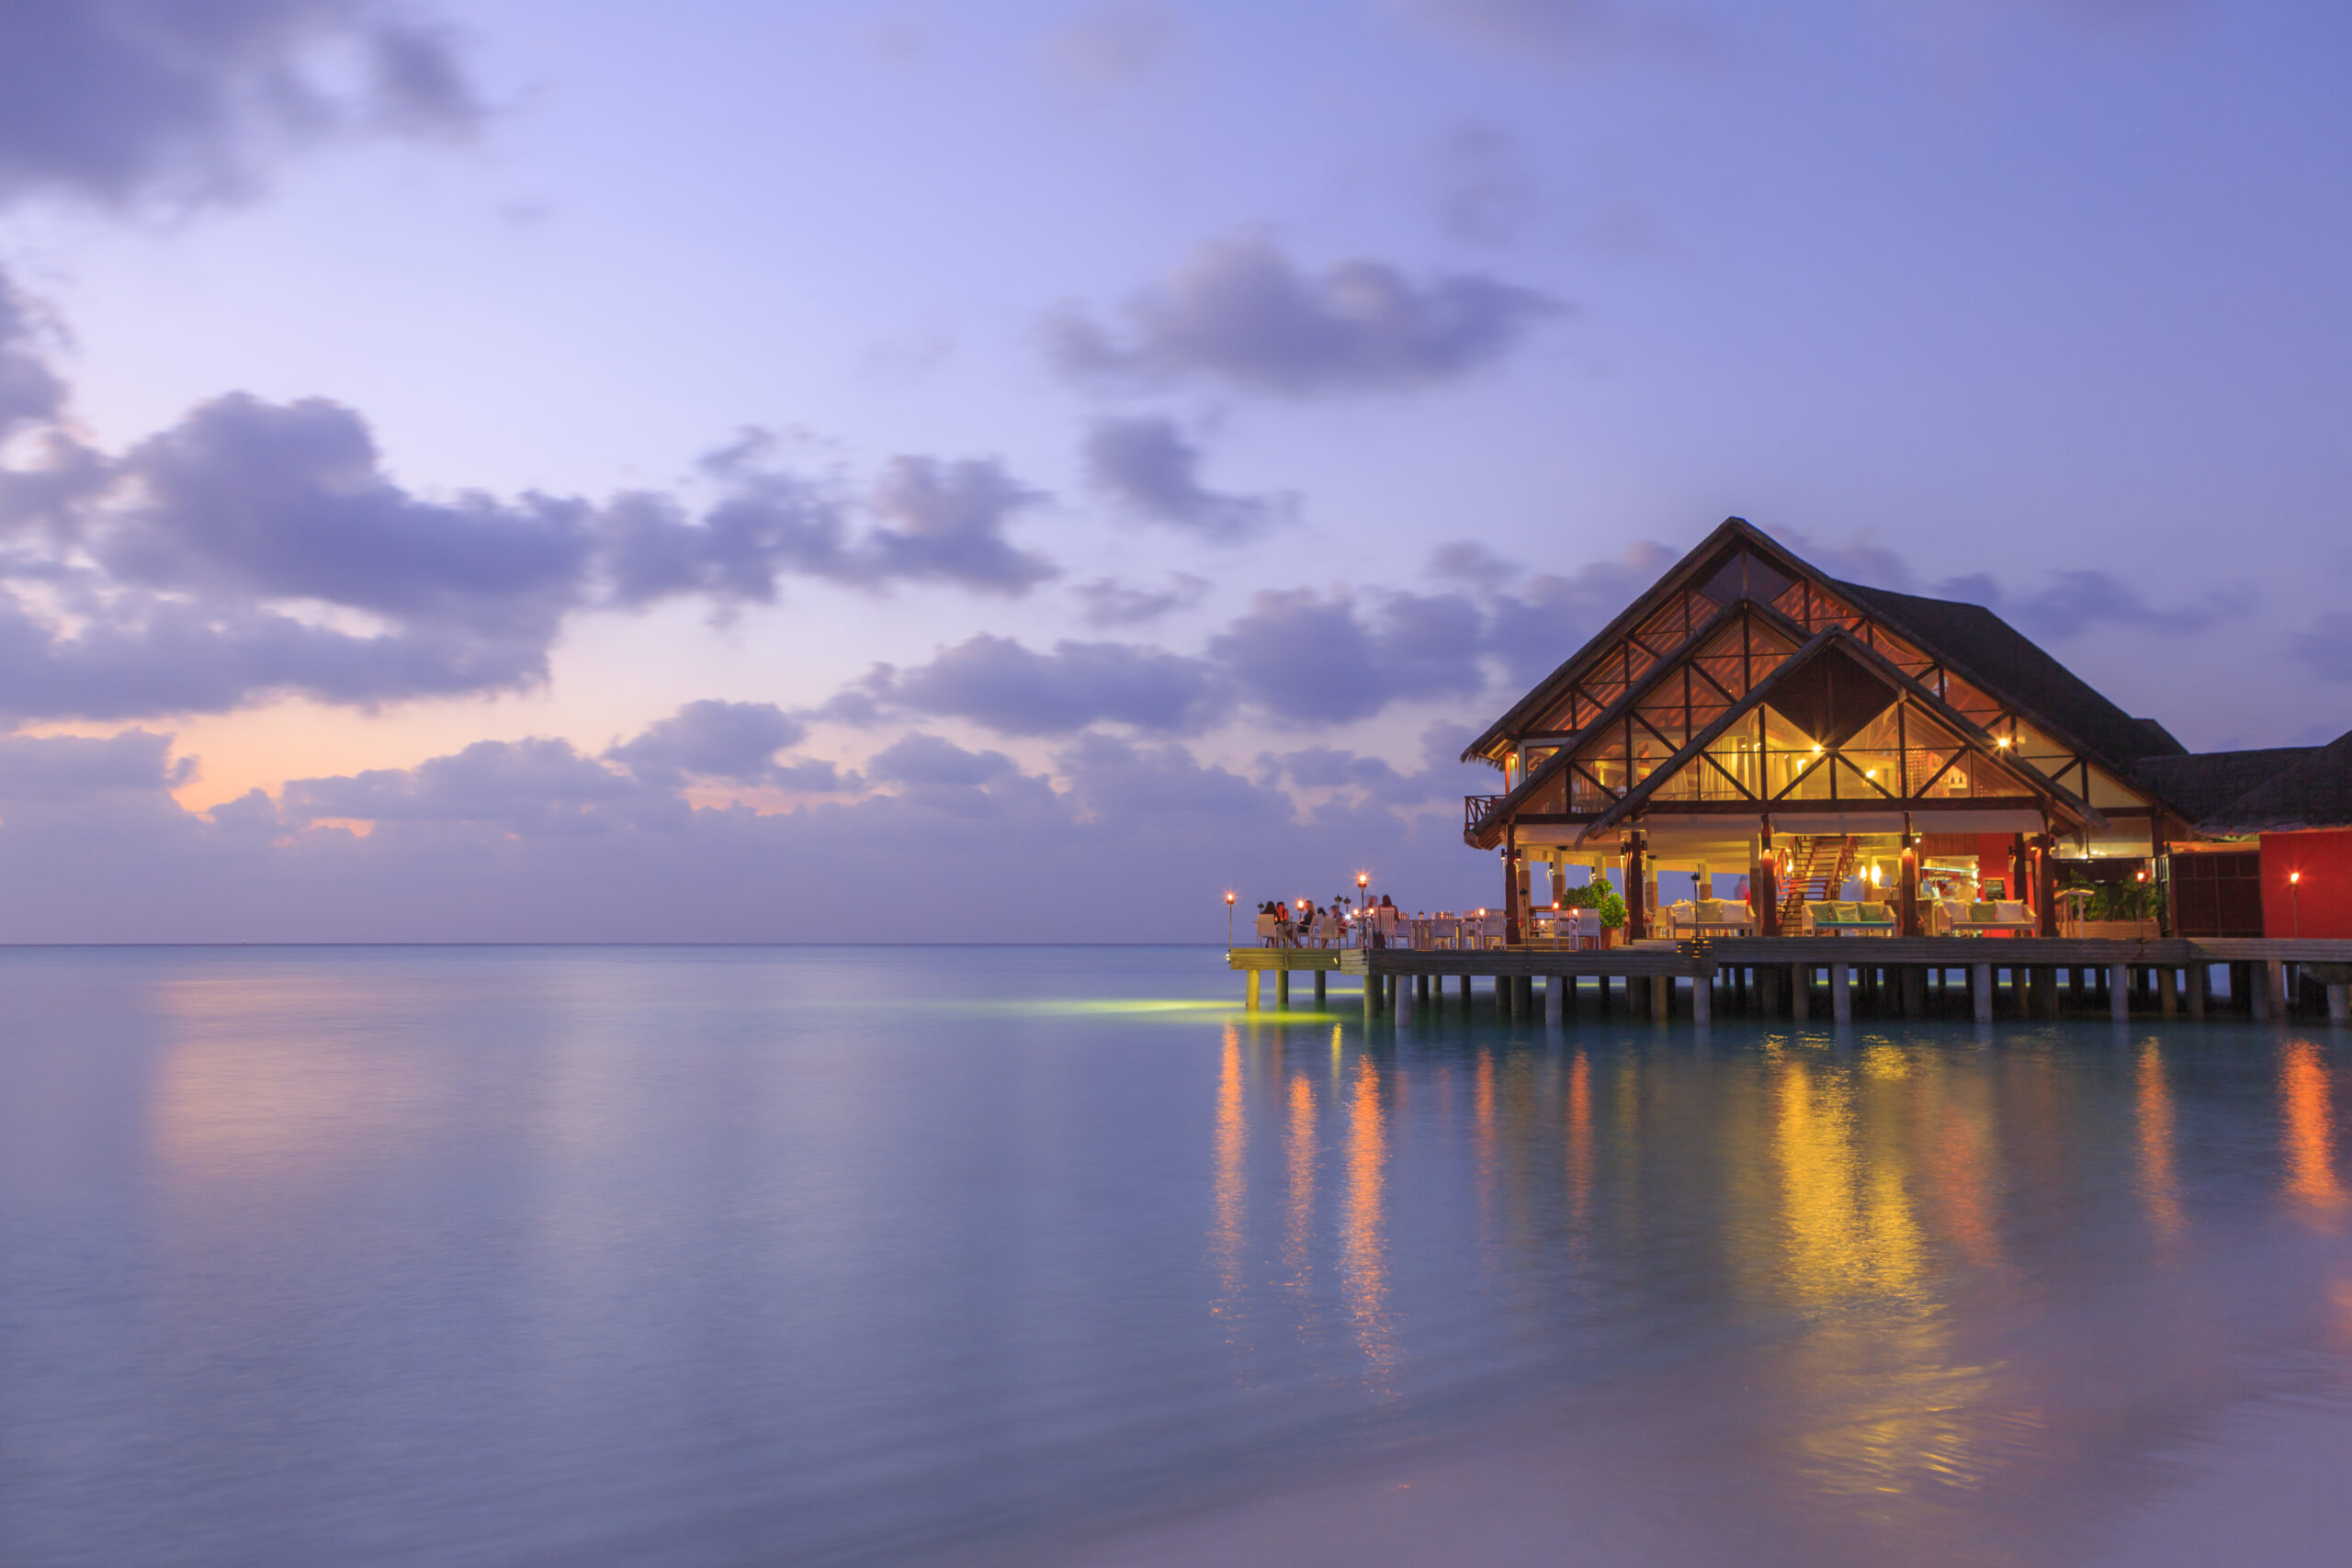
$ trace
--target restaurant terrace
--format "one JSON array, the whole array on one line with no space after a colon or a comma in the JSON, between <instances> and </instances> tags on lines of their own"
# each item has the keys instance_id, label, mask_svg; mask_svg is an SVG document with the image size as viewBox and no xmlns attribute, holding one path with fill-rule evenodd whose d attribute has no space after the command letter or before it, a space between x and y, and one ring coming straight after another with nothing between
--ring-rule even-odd
<instances>
[{"instance_id":1,"label":"restaurant terrace","mask_svg":"<svg viewBox=\"0 0 2352 1568\"><path fill-rule=\"evenodd\" d=\"M1463 756L1496 768L1502 789L1464 800L1464 842L1496 856L1501 874L1493 913L1351 931L1352 942L1233 948L1256 1006L1261 973L1273 973L1284 1000L1293 970L1362 972L1368 1013L1442 999L1444 979L1493 976L1498 1009L1530 1015L1533 980L1545 980L1548 1021L1583 1005L1711 1017L1721 989L1736 1009L1806 1018L1823 981L1831 1017L1880 1006L1915 1015L1950 1005L1962 979L1974 1016L2091 1008L2120 1019L2136 1004L2203 1016L2212 998L2259 1018L2306 1009L2345 1022L2352 972L2352 734L2326 747L2191 755L2155 718L2130 716L1986 608L1831 579L1744 520L1732 517L1477 737ZM1583 891L1604 884L1622 896L1622 919L1604 925Z\"/></svg>"}]
</instances>

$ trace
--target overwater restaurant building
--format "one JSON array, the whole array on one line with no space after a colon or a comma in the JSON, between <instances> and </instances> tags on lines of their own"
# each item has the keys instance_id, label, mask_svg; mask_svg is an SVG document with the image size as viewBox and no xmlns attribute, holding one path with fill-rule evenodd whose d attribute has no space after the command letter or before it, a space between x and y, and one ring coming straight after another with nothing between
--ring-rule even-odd
<instances>
[{"instance_id":1,"label":"overwater restaurant building","mask_svg":"<svg viewBox=\"0 0 2352 1568\"><path fill-rule=\"evenodd\" d=\"M1964 901L2024 903L2035 934L2058 935L2060 872L2151 878L2167 886L2172 935L2257 935L2352 936L2352 908L2340 904L2352 869L2352 735L2332 747L2192 757L2157 721L2128 715L1987 609L1833 580L1742 520L1730 518L1616 619L1478 737L1463 754L1499 769L1504 793L1466 799L1464 840L1502 858L1511 942L1525 931L1530 904L1563 897L1571 866L1604 872L1624 891L1634 936L1664 935L1659 899L1698 891L1717 873L1748 877L1758 934L1794 934L1807 905L1858 884L1892 907L1901 934L1939 934L1937 911ZM2288 858L2313 863L2290 884Z\"/></svg>"}]
</instances>

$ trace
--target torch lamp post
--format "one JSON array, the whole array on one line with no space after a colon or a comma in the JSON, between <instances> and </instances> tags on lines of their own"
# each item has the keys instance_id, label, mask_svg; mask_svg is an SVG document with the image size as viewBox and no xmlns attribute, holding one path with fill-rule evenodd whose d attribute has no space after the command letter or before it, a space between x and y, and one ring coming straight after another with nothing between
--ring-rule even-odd
<instances>
[{"instance_id":1,"label":"torch lamp post","mask_svg":"<svg viewBox=\"0 0 2352 1568\"><path fill-rule=\"evenodd\" d=\"M2301 876L2300 871L2290 872L2289 878L2290 899L2290 935L2299 939L2299 921L2298 891Z\"/></svg>"},{"instance_id":2,"label":"torch lamp post","mask_svg":"<svg viewBox=\"0 0 2352 1568\"><path fill-rule=\"evenodd\" d=\"M1236 894L1228 890L1224 897L1228 914L1228 950L1234 945L1234 909L1236 902Z\"/></svg>"}]
</instances>

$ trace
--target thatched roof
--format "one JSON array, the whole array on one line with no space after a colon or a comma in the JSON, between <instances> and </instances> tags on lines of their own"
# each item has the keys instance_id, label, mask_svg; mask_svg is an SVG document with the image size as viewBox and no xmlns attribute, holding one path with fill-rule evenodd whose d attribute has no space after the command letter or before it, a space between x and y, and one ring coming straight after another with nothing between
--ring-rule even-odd
<instances>
[{"instance_id":1,"label":"thatched roof","mask_svg":"<svg viewBox=\"0 0 2352 1568\"><path fill-rule=\"evenodd\" d=\"M2159 723L2128 715L1987 608L1847 582L1835 585L1894 629L1974 676L1992 695L2044 722L2090 750L2117 773L2126 773L2138 759L2180 753L2185 750Z\"/></svg>"},{"instance_id":2,"label":"thatched roof","mask_svg":"<svg viewBox=\"0 0 2352 1568\"><path fill-rule=\"evenodd\" d=\"M2352 731L2325 746L2269 751L2217 754L2223 758L2267 758L2279 760L2267 773L2235 797L2204 816L2198 824L2206 832L2235 834L2313 829L2352 827Z\"/></svg>"},{"instance_id":3,"label":"thatched roof","mask_svg":"<svg viewBox=\"0 0 2352 1568\"><path fill-rule=\"evenodd\" d=\"M2141 760L2134 768L2134 780L2160 795L2192 822L2200 824L2222 815L2244 796L2268 783L2312 754L2317 748L2297 747L2152 757Z\"/></svg>"}]
</instances>

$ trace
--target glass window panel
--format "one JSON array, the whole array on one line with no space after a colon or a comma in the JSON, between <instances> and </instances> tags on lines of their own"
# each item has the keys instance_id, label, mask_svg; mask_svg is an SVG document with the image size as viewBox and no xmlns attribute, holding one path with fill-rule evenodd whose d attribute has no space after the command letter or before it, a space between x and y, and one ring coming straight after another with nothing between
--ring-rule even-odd
<instances>
[{"instance_id":1,"label":"glass window panel","mask_svg":"<svg viewBox=\"0 0 2352 1568\"><path fill-rule=\"evenodd\" d=\"M1782 614L1803 624L1808 620L1809 604L1808 585L1801 581L1792 583L1774 599L1773 606Z\"/></svg>"},{"instance_id":2,"label":"glass window panel","mask_svg":"<svg viewBox=\"0 0 2352 1568\"><path fill-rule=\"evenodd\" d=\"M1707 755L1713 759L1720 769L1747 794L1752 796L1760 791L1764 759L1751 735L1724 736L1708 749Z\"/></svg>"},{"instance_id":3,"label":"glass window panel","mask_svg":"<svg viewBox=\"0 0 2352 1568\"><path fill-rule=\"evenodd\" d=\"M1684 766L1673 772L1657 785L1651 798L1660 800L1690 800L1701 798L1703 781L1700 775L1709 771L1702 766Z\"/></svg>"},{"instance_id":4,"label":"glass window panel","mask_svg":"<svg viewBox=\"0 0 2352 1568\"><path fill-rule=\"evenodd\" d=\"M2146 797L2124 785L2100 769L2089 768L2089 782L2088 803L2096 807L2144 806L2148 804Z\"/></svg>"},{"instance_id":5,"label":"glass window panel","mask_svg":"<svg viewBox=\"0 0 2352 1568\"><path fill-rule=\"evenodd\" d=\"M1771 750L1798 750L1814 751L1819 750L1814 739L1773 707L1768 700L1761 707L1765 745Z\"/></svg>"},{"instance_id":6,"label":"glass window panel","mask_svg":"<svg viewBox=\"0 0 2352 1568\"><path fill-rule=\"evenodd\" d=\"M1899 776L1894 751L1859 753L1845 750L1839 754L1838 764L1841 771L1838 790L1840 798L1868 799L1880 795L1894 795L1899 793Z\"/></svg>"},{"instance_id":7,"label":"glass window panel","mask_svg":"<svg viewBox=\"0 0 2352 1568\"><path fill-rule=\"evenodd\" d=\"M1869 641L1880 652L1906 673L1917 678L1932 666L1934 661L1915 646L1873 623L1869 629Z\"/></svg>"},{"instance_id":8,"label":"glass window panel","mask_svg":"<svg viewBox=\"0 0 2352 1568\"><path fill-rule=\"evenodd\" d=\"M1812 765L1807 769L1792 769L1793 783L1784 787L1782 794L1785 798L1803 800L1832 799L1833 760L1806 757L1804 761Z\"/></svg>"},{"instance_id":9,"label":"glass window panel","mask_svg":"<svg viewBox=\"0 0 2352 1568\"><path fill-rule=\"evenodd\" d=\"M1980 727L1989 728L2004 716L2004 710L1989 697L1964 681L1947 674L1944 699L1950 706Z\"/></svg>"},{"instance_id":10,"label":"glass window panel","mask_svg":"<svg viewBox=\"0 0 2352 1568\"><path fill-rule=\"evenodd\" d=\"M1725 656L1711 656L1694 661L1724 692L1736 698L1745 695L1744 674L1744 660L1737 652ZM1713 687L1705 687L1708 696L1712 701L1715 695ZM1694 695L1702 687L1694 682Z\"/></svg>"},{"instance_id":11,"label":"glass window panel","mask_svg":"<svg viewBox=\"0 0 2352 1568\"><path fill-rule=\"evenodd\" d=\"M1969 792L1969 773L1964 762L1957 763L1947 773L1945 765L1962 755L1958 748L1914 748L1906 751L1905 758L1906 794L1913 796L1965 796Z\"/></svg>"},{"instance_id":12,"label":"glass window panel","mask_svg":"<svg viewBox=\"0 0 2352 1568\"><path fill-rule=\"evenodd\" d=\"M1923 747L1949 751L1962 750L1963 742L1939 721L1917 707L1907 710L1905 720L1905 732L1908 744L1916 748Z\"/></svg>"},{"instance_id":13,"label":"glass window panel","mask_svg":"<svg viewBox=\"0 0 2352 1568\"><path fill-rule=\"evenodd\" d=\"M1891 751L1900 745L1898 707L1890 707L1865 724L1843 743L1839 750L1850 755L1862 751Z\"/></svg>"}]
</instances>

